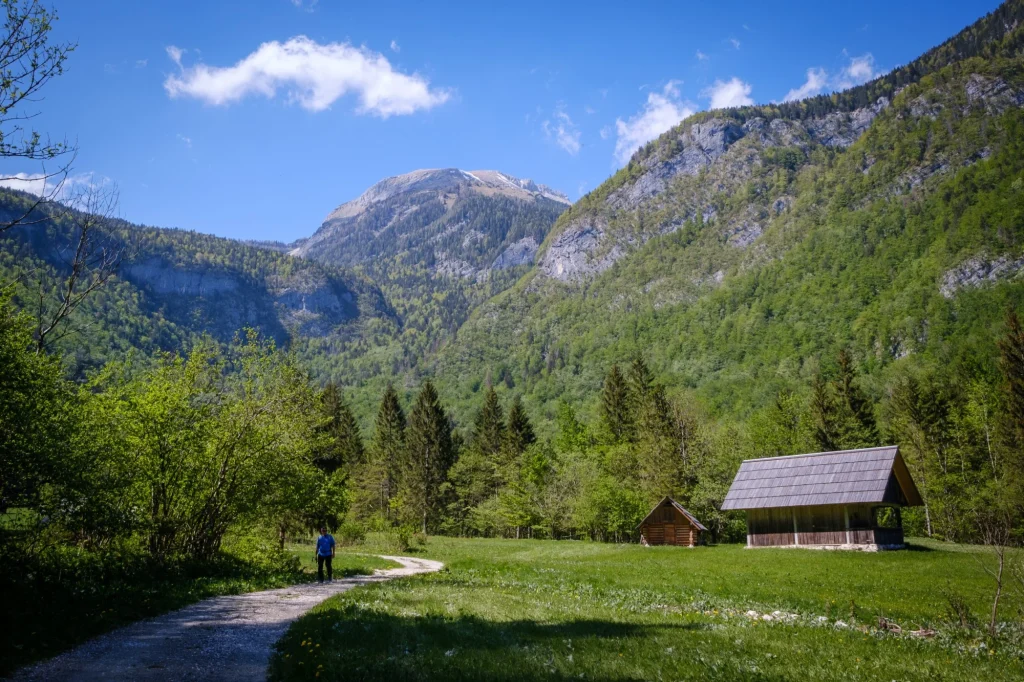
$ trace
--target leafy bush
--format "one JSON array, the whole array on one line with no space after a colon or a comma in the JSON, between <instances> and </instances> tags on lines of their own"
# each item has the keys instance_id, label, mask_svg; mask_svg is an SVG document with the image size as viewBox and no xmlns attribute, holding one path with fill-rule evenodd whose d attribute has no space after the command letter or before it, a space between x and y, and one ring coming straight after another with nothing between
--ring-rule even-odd
<instances>
[{"instance_id":1,"label":"leafy bush","mask_svg":"<svg viewBox=\"0 0 1024 682\"><path fill-rule=\"evenodd\" d=\"M354 522L344 522L337 530L335 534L338 544L342 546L348 546L361 544L365 541L367 529L361 524Z\"/></svg>"}]
</instances>

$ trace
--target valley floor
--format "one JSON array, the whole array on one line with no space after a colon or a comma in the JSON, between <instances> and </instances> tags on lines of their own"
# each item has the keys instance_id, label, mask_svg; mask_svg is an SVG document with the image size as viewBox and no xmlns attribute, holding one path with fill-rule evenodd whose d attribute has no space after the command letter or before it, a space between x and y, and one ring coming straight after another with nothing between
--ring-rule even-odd
<instances>
[{"instance_id":1,"label":"valley floor","mask_svg":"<svg viewBox=\"0 0 1024 682\"><path fill-rule=\"evenodd\" d=\"M431 538L417 555L443 561L447 568L439 573L350 592L327 601L295 623L280 643L271 664L271 679L448 680L585 679L596 680L1024 680L1024 639L1020 625L1024 600L1014 593L1003 602L1001 634L994 642L986 639L981 628L958 628L950 623L951 602L966 605L968 620L984 621L994 586L980 562L992 560L982 549L913 539L910 551L877 554L791 550L747 550L739 546L660 548L561 541L470 540ZM899 623L905 631L935 629L935 636L892 635L878 630L880 616Z\"/></svg>"}]
</instances>

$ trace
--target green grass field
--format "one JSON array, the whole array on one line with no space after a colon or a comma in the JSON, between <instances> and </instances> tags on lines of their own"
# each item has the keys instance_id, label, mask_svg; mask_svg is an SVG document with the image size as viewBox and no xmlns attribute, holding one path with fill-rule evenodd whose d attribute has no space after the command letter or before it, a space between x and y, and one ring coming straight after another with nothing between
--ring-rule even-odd
<instances>
[{"instance_id":1,"label":"green grass field","mask_svg":"<svg viewBox=\"0 0 1024 682\"><path fill-rule=\"evenodd\" d=\"M1002 612L1002 633L990 642L979 628L959 628L950 622L949 594L960 598L979 623L987 617L993 586L978 560L989 559L983 550L915 540L911 551L877 554L796 550L747 550L736 545L692 549L545 541L431 539L416 555L446 561L444 572L354 590L333 598L296 623L280 643L271 667L271 679L446 680L581 679L604 680L1024 680L1024 639L1020 625L1024 603L1018 592L1007 596ZM896 621L906 630L934 628L939 634L926 640L877 631L879 615Z\"/></svg>"}]
</instances>

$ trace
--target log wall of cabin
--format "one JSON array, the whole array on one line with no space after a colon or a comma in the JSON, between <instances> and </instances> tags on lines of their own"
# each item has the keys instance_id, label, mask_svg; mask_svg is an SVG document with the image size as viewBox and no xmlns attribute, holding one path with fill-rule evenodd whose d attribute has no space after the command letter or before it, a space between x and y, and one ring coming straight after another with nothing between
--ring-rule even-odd
<instances>
[{"instance_id":1,"label":"log wall of cabin","mask_svg":"<svg viewBox=\"0 0 1024 682\"><path fill-rule=\"evenodd\" d=\"M699 530L691 524L686 517L673 507L668 515L670 520L663 520L659 518L645 522L641 527L641 533L649 545L663 545L692 546L696 545L699 538ZM657 511L662 513L662 508Z\"/></svg>"}]
</instances>

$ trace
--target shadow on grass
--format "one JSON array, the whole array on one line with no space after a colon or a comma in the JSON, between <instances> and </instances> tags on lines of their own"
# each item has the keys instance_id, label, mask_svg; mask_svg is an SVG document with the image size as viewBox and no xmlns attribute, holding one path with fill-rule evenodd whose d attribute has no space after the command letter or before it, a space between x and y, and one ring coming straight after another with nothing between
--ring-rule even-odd
<instances>
[{"instance_id":1,"label":"shadow on grass","mask_svg":"<svg viewBox=\"0 0 1024 682\"><path fill-rule=\"evenodd\" d=\"M272 660L269 679L281 681L309 679L386 681L425 680L507 682L514 680L556 680L585 679L612 682L650 679L640 670L647 667L643 652L662 651L655 642L660 635L713 629L706 623L670 623L651 625L582 618L560 622L540 622L529 620L493 621L467 615L397 616L346 605L314 611L297 622L277 645L277 653ZM751 677L748 670L717 668L700 675L705 680L755 679L770 682L784 677L761 674Z\"/></svg>"},{"instance_id":2,"label":"shadow on grass","mask_svg":"<svg viewBox=\"0 0 1024 682\"><path fill-rule=\"evenodd\" d=\"M271 567L224 554L205 562L181 560L155 561L140 553L111 553L104 555L57 548L34 557L11 551L0 554L0 594L4 595L0 626L5 635L0 640L0 676L7 675L18 666L57 654L91 638L132 622L177 609L208 597L282 586L313 580L315 575L282 567Z\"/></svg>"}]
</instances>

